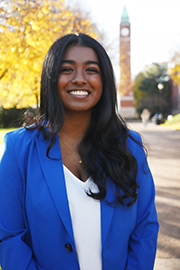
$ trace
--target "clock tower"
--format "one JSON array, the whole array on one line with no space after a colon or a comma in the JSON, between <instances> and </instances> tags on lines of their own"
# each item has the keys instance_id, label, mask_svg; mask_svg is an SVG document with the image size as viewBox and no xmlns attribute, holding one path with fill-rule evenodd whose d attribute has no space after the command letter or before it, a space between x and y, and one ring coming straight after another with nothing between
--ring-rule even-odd
<instances>
[{"instance_id":1,"label":"clock tower","mask_svg":"<svg viewBox=\"0 0 180 270\"><path fill-rule=\"evenodd\" d=\"M130 43L131 31L128 13L127 12L126 7L124 7L121 19L120 28L120 70L121 74L120 79L120 114L125 118L134 118L135 116L135 112L133 95L132 91L131 74L131 52Z\"/></svg>"}]
</instances>

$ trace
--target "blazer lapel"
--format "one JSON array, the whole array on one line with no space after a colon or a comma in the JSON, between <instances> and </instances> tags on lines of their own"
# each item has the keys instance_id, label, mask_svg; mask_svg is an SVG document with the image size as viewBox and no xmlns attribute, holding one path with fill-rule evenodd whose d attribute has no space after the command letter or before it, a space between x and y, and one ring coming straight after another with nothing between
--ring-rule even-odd
<instances>
[{"instance_id":1,"label":"blazer lapel","mask_svg":"<svg viewBox=\"0 0 180 270\"><path fill-rule=\"evenodd\" d=\"M101 238L102 244L102 248L104 244L106 238L111 224L114 211L114 207L108 204L108 202L112 202L115 198L115 195L113 191L113 186L110 182L110 179L107 179L107 192L105 200L104 199L101 203L101 234L102 240Z\"/></svg>"},{"instance_id":2,"label":"blazer lapel","mask_svg":"<svg viewBox=\"0 0 180 270\"><path fill-rule=\"evenodd\" d=\"M39 159L45 178L46 182L48 186L56 207L59 215L67 231L73 242L74 244L74 241L72 225L67 196L64 176L60 146L59 141L57 136L56 138L56 142L51 148L49 153L49 157L46 156L46 153L48 145L48 141L44 140L44 139L41 133L38 139L36 139L37 148Z\"/></svg>"}]
</instances>

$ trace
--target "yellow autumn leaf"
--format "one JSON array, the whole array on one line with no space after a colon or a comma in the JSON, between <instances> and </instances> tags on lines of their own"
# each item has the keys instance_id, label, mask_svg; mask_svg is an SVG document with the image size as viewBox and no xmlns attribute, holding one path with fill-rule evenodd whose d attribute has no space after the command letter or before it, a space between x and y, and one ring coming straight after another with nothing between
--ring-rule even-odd
<instances>
[{"instance_id":1,"label":"yellow autumn leaf","mask_svg":"<svg viewBox=\"0 0 180 270\"><path fill-rule=\"evenodd\" d=\"M51 44L58 38L64 35L72 32L83 31L89 34L93 37L97 36L89 20L85 18L79 13L73 14L72 10L67 10L63 0L55 1L42 0L40 5L38 1L30 0L26 2L19 0L11 0L11 9L9 6L9 17L4 17L7 27L4 27L1 21L0 22L0 50L1 63L0 63L1 75L4 71L4 75L0 82L0 87L2 95L0 97L0 104L6 107L14 106L15 103L18 107L25 106L36 106L40 93L40 84L41 72L44 58ZM75 18L78 18L78 23L75 23Z\"/></svg>"}]
</instances>

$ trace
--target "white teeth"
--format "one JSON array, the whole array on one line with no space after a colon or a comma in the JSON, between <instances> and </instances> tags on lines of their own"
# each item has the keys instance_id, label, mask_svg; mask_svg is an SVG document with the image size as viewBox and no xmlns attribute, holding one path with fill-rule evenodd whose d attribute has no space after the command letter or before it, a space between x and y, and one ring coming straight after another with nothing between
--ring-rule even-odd
<instances>
[{"instance_id":1,"label":"white teeth","mask_svg":"<svg viewBox=\"0 0 180 270\"><path fill-rule=\"evenodd\" d=\"M88 91L80 90L82 91L77 90L79 91L72 91L68 92L72 95L81 96L87 96L88 95Z\"/></svg>"}]
</instances>

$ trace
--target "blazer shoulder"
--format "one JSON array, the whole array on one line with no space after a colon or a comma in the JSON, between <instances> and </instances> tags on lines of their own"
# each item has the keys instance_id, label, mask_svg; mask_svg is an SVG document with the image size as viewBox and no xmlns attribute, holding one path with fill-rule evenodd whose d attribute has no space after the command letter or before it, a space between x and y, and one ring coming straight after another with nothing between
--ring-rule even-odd
<instances>
[{"instance_id":1,"label":"blazer shoulder","mask_svg":"<svg viewBox=\"0 0 180 270\"><path fill-rule=\"evenodd\" d=\"M139 149L142 149L143 147L142 139L140 134L138 132L131 130L129 130L129 135L127 141L127 145L130 151L133 153Z\"/></svg>"},{"instance_id":2,"label":"blazer shoulder","mask_svg":"<svg viewBox=\"0 0 180 270\"><path fill-rule=\"evenodd\" d=\"M13 131L9 132L5 135L4 140L5 146L10 140L11 142L15 148L22 148L24 146L28 146L33 140L39 136L39 131L37 130L33 130L29 129L27 130L26 128L22 127L23 128L19 128Z\"/></svg>"}]
</instances>

